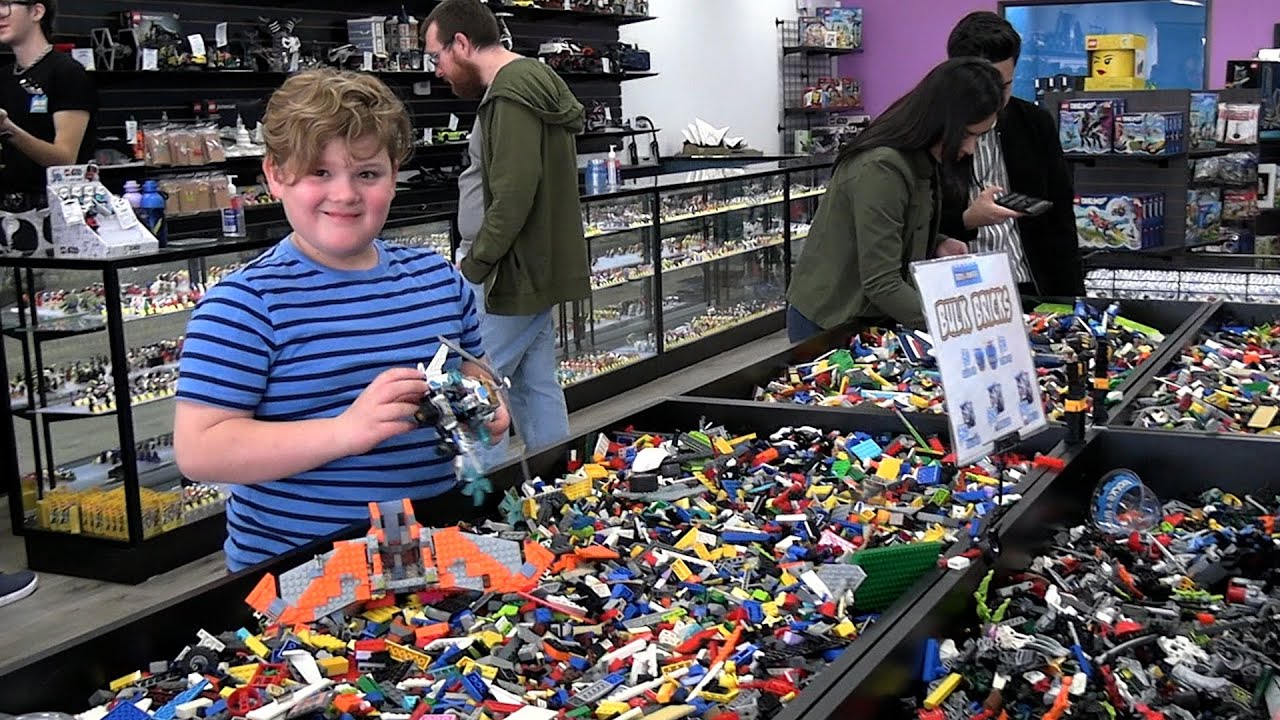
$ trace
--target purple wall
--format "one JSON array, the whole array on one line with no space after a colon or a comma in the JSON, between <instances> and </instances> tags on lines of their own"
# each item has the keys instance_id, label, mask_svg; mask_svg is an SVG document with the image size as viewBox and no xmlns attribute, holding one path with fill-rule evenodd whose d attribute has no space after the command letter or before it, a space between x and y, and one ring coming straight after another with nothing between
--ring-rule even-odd
<instances>
[{"instance_id":1,"label":"purple wall","mask_svg":"<svg viewBox=\"0 0 1280 720\"><path fill-rule=\"evenodd\" d=\"M852 0L845 5L861 6L864 11L863 54L845 57L840 64L841 74L861 79L863 104L872 115L878 114L894 100L909 90L935 65L945 59L945 43L951 29L960 18L976 9L998 12L998 2L993 0ZM1253 57L1259 47L1271 47L1274 25L1280 22L1280 9L1263 9L1271 4L1263 0L1210 0L1208 68L1212 88L1222 86L1227 60Z\"/></svg>"}]
</instances>

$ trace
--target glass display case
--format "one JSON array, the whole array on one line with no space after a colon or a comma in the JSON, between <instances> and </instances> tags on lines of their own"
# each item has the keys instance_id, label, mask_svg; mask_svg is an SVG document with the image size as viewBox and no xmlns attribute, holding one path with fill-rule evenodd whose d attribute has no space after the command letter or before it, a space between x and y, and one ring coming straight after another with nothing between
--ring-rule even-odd
<instances>
[{"instance_id":1,"label":"glass display case","mask_svg":"<svg viewBox=\"0 0 1280 720\"><path fill-rule=\"evenodd\" d=\"M219 549L223 538L225 489L184 479L174 462L172 436L175 388L187 321L196 304L212 286L280 240L280 232L265 232L253 239L185 245L181 240L155 254L108 260L0 257L0 266L9 277L0 306L0 325L4 346L0 366L9 383L3 416L8 422L7 460L12 528L24 537L31 569L133 583ZM424 217L393 221L386 233L390 242L432 246L451 235L451 218Z\"/></svg>"},{"instance_id":2,"label":"glass display case","mask_svg":"<svg viewBox=\"0 0 1280 720\"><path fill-rule=\"evenodd\" d=\"M1132 256L1125 256L1114 253L1097 254L1086 259L1085 287L1088 294L1094 297L1133 298L1164 300L1211 301L1216 300L1251 303L1280 304L1280 257L1225 254L1207 254L1171 251Z\"/></svg>"},{"instance_id":3,"label":"glass display case","mask_svg":"<svg viewBox=\"0 0 1280 720\"><path fill-rule=\"evenodd\" d=\"M582 196L583 220L591 261L592 295L585 301L562 304L556 316L560 380L571 410L781 328L791 257L807 235L810 220L829 174L828 161L802 160L669 174L628 182L618 191ZM626 380L613 374L626 368Z\"/></svg>"}]
</instances>

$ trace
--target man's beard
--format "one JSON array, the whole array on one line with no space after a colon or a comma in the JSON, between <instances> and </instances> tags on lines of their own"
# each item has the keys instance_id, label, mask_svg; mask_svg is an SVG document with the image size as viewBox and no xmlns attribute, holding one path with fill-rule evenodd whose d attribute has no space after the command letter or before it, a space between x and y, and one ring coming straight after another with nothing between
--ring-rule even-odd
<instances>
[{"instance_id":1,"label":"man's beard","mask_svg":"<svg viewBox=\"0 0 1280 720\"><path fill-rule=\"evenodd\" d=\"M450 79L450 84L454 94L463 99L476 99L482 96L485 89L481 77L479 69L474 64L466 63L458 63L459 70L456 78Z\"/></svg>"}]
</instances>

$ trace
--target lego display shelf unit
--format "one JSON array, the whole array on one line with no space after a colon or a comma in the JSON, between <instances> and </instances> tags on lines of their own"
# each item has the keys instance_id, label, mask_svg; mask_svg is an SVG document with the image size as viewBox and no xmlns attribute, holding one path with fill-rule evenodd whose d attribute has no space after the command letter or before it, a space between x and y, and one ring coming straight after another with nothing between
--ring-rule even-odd
<instances>
[{"instance_id":1,"label":"lego display shelf unit","mask_svg":"<svg viewBox=\"0 0 1280 720\"><path fill-rule=\"evenodd\" d=\"M854 335L849 328L838 328L800 342L776 354L692 390L686 396L775 402L792 405L778 393L766 390L772 382L781 381L783 385L794 385L785 377L794 366L810 363L837 350L850 348ZM1181 346L1182 338L1212 310L1212 303L1170 302L1120 300L1120 316L1163 333L1163 339L1147 359L1125 375L1116 375L1111 389L1122 392L1126 399L1144 385L1151 374L1168 362ZM923 380L934 381L937 373L925 373L918 364L910 362L904 353L896 352L891 360L857 366L875 371L878 380L888 378L893 391L876 395L869 391L863 395L865 402L854 407L861 411L892 414L900 410L910 413L912 418L922 415L945 412L940 397L925 409L905 404L905 395L911 395L912 399L932 397L928 389L918 391ZM1022 298L1025 313L1044 303L1072 306L1073 298ZM1091 298L1086 301L1097 311L1105 310L1112 300ZM1125 400L1111 404L1113 413Z\"/></svg>"},{"instance_id":2,"label":"lego display shelf unit","mask_svg":"<svg viewBox=\"0 0 1280 720\"><path fill-rule=\"evenodd\" d=\"M89 695L136 669L149 667L152 661L177 657L184 647L192 645L201 629L217 634L225 629L258 627L246 597L260 597L265 571L278 577L333 547L330 539L252 569L212 579L190 593L53 648L18 657L0 659L0 712L17 713L39 710L83 711ZM663 399L626 419L527 458L529 476L549 479L564 477L573 451L579 457L599 447L601 432L615 440L638 437L641 431L673 437L676 432L723 426L734 438L753 433L762 441L780 429L810 427L845 433L859 431L887 442L889 437L906 438L910 429L900 419L888 414L702 399ZM867 564L868 577L888 578L895 589L883 591L877 600L878 618L826 662L812 663L818 671L794 698L781 707L777 717L784 719L831 717L852 687L846 679L859 672L867 655L878 647L886 633L921 622L911 609L939 583L953 583L952 572L939 567L938 554L950 559L973 548L968 533L958 532L954 544L916 543L916 547L931 551L924 563L916 559L914 572L892 564L875 571ZM493 475L496 492L478 509L463 495L453 494L413 504L418 524L441 527L488 517L509 518L513 508L499 499L503 490L526 482L518 465L507 465ZM1064 452L1062 429L1052 428L1023 442L1014 451L1026 455ZM1014 490L1024 498L1009 507L1016 508L1041 494L1040 487L1051 480L1044 470L1034 467L1015 481ZM935 416L914 417L914 431L925 436L946 436L946 419ZM655 503L644 523L680 524L675 504ZM897 442L886 445L883 465L890 465L888 457L906 457L910 451L895 449ZM357 538L367 528L353 527L342 538ZM1002 523L992 519L990 533L1001 532ZM861 625L865 612L852 611Z\"/></svg>"},{"instance_id":3,"label":"lego display shelf unit","mask_svg":"<svg viewBox=\"0 0 1280 720\"><path fill-rule=\"evenodd\" d=\"M904 710L902 697L926 698L928 690L922 678L929 641L951 638L962 646L967 630L978 626L974 594L987 572L995 571L992 590L1009 585L1010 576L1029 569L1033 557L1053 551L1056 532L1088 521L1091 491L1105 474L1122 467L1134 471L1162 502L1180 500L1197 506L1204 492L1213 489L1243 497L1250 495L1275 507L1274 469L1280 461L1280 444L1254 438L1226 437L1199 437L1135 432L1113 427L1094 434L1084 446L1060 449L1066 462L1062 471L1047 473L1002 520L1000 535L1003 551L995 557L984 556L962 571L949 573L918 596L904 614L911 620L892 624L842 679L842 687L811 707L813 718L916 718L915 704ZM1221 464L1223 457L1232 458L1232 471L1223 474ZM985 689L970 692L968 697L981 703ZM1262 710L1238 716L1265 717ZM1096 699L1091 705L1101 711Z\"/></svg>"},{"instance_id":4,"label":"lego display shelf unit","mask_svg":"<svg viewBox=\"0 0 1280 720\"><path fill-rule=\"evenodd\" d=\"M11 383L0 407L0 432L5 437L0 457L7 478L12 529L24 537L28 564L33 570L134 583L220 549L224 535L224 489L187 481L176 469L172 447L173 394L186 323L195 304L211 286L279 240L279 228L255 228L251 238L221 241L175 238L157 253L105 259L0 256L0 270L11 276L13 293L0 309L0 373ZM452 215L397 213L383 231L389 242L439 247L447 252L452 232Z\"/></svg>"},{"instance_id":5,"label":"lego display shelf unit","mask_svg":"<svg viewBox=\"0 0 1280 720\"><path fill-rule=\"evenodd\" d=\"M591 264L592 295L584 301L564 304L556 316L561 379L570 409L592 404L616 393L666 375L784 327L785 296L793 261L799 254L830 173L830 160L797 159L669 174L623 182L618 190L582 196L583 219Z\"/></svg>"},{"instance_id":6,"label":"lego display shelf unit","mask_svg":"<svg viewBox=\"0 0 1280 720\"><path fill-rule=\"evenodd\" d=\"M1108 297L1120 299L1133 298L1200 302L1217 300L1250 303L1280 304L1280 256L1188 252L1184 249L1161 249L1156 251L1094 253L1086 258L1086 290L1091 296Z\"/></svg>"}]
</instances>

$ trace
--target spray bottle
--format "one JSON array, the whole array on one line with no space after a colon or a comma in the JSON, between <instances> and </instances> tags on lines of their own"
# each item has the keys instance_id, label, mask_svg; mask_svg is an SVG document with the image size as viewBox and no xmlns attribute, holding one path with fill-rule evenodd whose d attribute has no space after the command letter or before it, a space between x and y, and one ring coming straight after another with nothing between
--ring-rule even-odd
<instances>
[{"instance_id":1,"label":"spray bottle","mask_svg":"<svg viewBox=\"0 0 1280 720\"><path fill-rule=\"evenodd\" d=\"M242 238L247 236L247 231L243 201L234 182L235 176L228 176L227 180L229 195L229 207L222 209L222 232L225 237Z\"/></svg>"},{"instance_id":2,"label":"spray bottle","mask_svg":"<svg viewBox=\"0 0 1280 720\"><path fill-rule=\"evenodd\" d=\"M614 145L610 145L608 156L606 163L607 181L607 190L612 191L616 190L620 187L621 164Z\"/></svg>"},{"instance_id":3,"label":"spray bottle","mask_svg":"<svg viewBox=\"0 0 1280 720\"><path fill-rule=\"evenodd\" d=\"M167 225L165 221L165 196L159 191L157 181L153 179L144 180L142 190L140 204L141 213L140 220L158 241L160 247L167 246Z\"/></svg>"}]
</instances>

